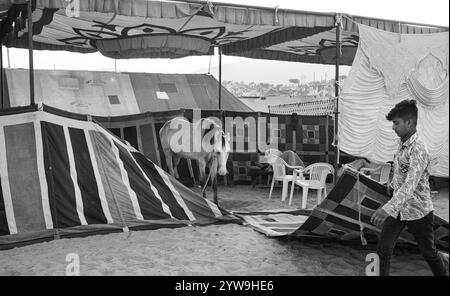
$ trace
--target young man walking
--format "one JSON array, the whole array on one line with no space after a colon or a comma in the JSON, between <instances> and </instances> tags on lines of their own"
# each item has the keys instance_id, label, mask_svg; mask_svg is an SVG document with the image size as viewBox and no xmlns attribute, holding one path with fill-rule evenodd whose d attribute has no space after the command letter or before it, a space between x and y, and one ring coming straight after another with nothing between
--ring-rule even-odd
<instances>
[{"instance_id":1,"label":"young man walking","mask_svg":"<svg viewBox=\"0 0 450 296\"><path fill-rule=\"evenodd\" d=\"M377 249L380 260L380 276L389 276L391 258L397 240L403 229L407 227L414 237L423 256L429 265L434 275L446 275L447 271L444 261L435 248L433 226L433 206L430 192L428 167L430 163L430 156L426 147L418 135L416 130L418 115L418 109L414 100L406 100L397 104L385 118L393 123L393 129L400 139L398 149L394 158L394 176L387 190L393 195L389 202L375 212L370 221L377 226L383 225Z\"/></svg>"}]
</instances>

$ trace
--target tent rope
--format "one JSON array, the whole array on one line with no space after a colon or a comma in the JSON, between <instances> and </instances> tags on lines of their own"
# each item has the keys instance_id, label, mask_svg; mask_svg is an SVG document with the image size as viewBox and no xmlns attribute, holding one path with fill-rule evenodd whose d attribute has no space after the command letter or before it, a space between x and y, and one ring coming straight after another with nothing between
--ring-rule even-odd
<instances>
[{"instance_id":1,"label":"tent rope","mask_svg":"<svg viewBox=\"0 0 450 296\"><path fill-rule=\"evenodd\" d=\"M356 25L357 25L361 24L357 22L351 18L351 16L346 15L348 14L342 14L341 17L344 18L352 23Z\"/></svg>"},{"instance_id":2,"label":"tent rope","mask_svg":"<svg viewBox=\"0 0 450 296\"><path fill-rule=\"evenodd\" d=\"M209 173L207 179L201 192L202 196L208 184L211 174L211 170L209 170Z\"/></svg>"},{"instance_id":3,"label":"tent rope","mask_svg":"<svg viewBox=\"0 0 450 296\"><path fill-rule=\"evenodd\" d=\"M358 220L360 228L360 239L363 246L367 246L367 242L364 235L364 226L361 220L361 204L362 200L361 193L360 180L359 176L360 174L358 171L356 176L357 180L357 186L358 204Z\"/></svg>"},{"instance_id":4,"label":"tent rope","mask_svg":"<svg viewBox=\"0 0 450 296\"><path fill-rule=\"evenodd\" d=\"M191 14L184 24L176 31L179 32L192 20L192 18L205 8L206 8L207 5L212 12L213 8L213 5L210 0L206 0L205 2L206 3L202 5L192 14Z\"/></svg>"},{"instance_id":5,"label":"tent rope","mask_svg":"<svg viewBox=\"0 0 450 296\"><path fill-rule=\"evenodd\" d=\"M274 15L274 19L275 23L274 25L278 25L279 23L278 13L279 5L277 5L273 8L275 9Z\"/></svg>"},{"instance_id":6,"label":"tent rope","mask_svg":"<svg viewBox=\"0 0 450 296\"><path fill-rule=\"evenodd\" d=\"M208 73L206 74L211 75L211 67L212 55L210 55L209 63L208 72Z\"/></svg>"}]
</instances>

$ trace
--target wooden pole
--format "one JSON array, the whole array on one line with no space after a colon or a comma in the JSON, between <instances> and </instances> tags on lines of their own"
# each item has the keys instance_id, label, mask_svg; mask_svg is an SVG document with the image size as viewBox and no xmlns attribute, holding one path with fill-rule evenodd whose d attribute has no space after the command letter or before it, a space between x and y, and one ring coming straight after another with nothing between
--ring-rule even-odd
<instances>
[{"instance_id":1,"label":"wooden pole","mask_svg":"<svg viewBox=\"0 0 450 296\"><path fill-rule=\"evenodd\" d=\"M30 105L34 105L35 103L34 81L34 72L33 51L33 30L32 9L32 0L28 0L28 7L27 11L28 13L28 36L29 58L29 72L30 94Z\"/></svg>"},{"instance_id":2,"label":"wooden pole","mask_svg":"<svg viewBox=\"0 0 450 296\"><path fill-rule=\"evenodd\" d=\"M339 71L341 52L340 36L341 22L341 15L337 14L336 17L336 52L335 75L335 95L336 99L335 118L334 122L335 126L335 136L334 134L335 142L335 160L334 165L335 171L335 175L337 174L339 161L339 152L338 141L339 143L338 134L338 127L339 105ZM334 185L337 181L336 175L334 178Z\"/></svg>"}]
</instances>

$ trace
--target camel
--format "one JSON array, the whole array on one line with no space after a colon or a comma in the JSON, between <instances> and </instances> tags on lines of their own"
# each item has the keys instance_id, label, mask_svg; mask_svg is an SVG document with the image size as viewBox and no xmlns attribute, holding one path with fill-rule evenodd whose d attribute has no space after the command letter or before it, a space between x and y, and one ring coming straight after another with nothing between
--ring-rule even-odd
<instances>
[{"instance_id":1,"label":"camel","mask_svg":"<svg viewBox=\"0 0 450 296\"><path fill-rule=\"evenodd\" d=\"M189 159L198 161L200 183L203 187L202 193L204 198L206 198L205 190L209 179L213 190L213 200L218 205L217 190L217 173L224 177L227 173L226 165L230 150L230 134L226 135L217 123L211 118L204 118L193 124L183 117L176 117L166 122L160 130L159 133L162 148L166 158L166 162L170 173L175 178L175 168L177 167L181 158ZM209 170L209 175L206 177L206 166ZM191 136L195 133L192 131L197 131L197 137Z\"/></svg>"}]
</instances>

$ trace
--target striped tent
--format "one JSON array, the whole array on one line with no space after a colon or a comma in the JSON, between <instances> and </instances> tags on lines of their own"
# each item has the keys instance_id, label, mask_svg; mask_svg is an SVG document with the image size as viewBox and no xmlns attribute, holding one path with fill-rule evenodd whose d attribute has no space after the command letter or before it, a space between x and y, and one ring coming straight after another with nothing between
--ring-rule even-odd
<instances>
[{"instance_id":1,"label":"striped tent","mask_svg":"<svg viewBox=\"0 0 450 296\"><path fill-rule=\"evenodd\" d=\"M238 220L211 202L185 187L126 143L122 142L88 117L74 114L70 117L59 114L53 109L49 109L43 106L17 110L12 109L0 112L0 249L64 237L82 236L94 234L166 227L177 227L189 225L204 225L214 223L236 222Z\"/></svg>"}]
</instances>

